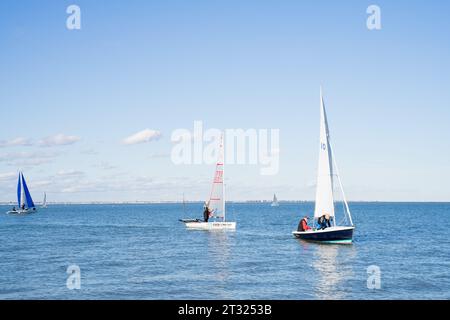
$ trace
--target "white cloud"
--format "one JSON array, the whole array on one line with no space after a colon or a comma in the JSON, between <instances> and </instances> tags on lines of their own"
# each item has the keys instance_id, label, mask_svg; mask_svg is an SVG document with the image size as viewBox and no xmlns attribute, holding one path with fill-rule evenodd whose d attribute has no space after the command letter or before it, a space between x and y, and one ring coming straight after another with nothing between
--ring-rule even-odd
<instances>
[{"instance_id":1,"label":"white cloud","mask_svg":"<svg viewBox=\"0 0 450 320\"><path fill-rule=\"evenodd\" d=\"M145 129L145 130L139 132L126 138L122 141L123 144L128 145L132 145L142 143L146 143L151 141L158 140L161 136L161 132L159 131L149 129Z\"/></svg>"},{"instance_id":2,"label":"white cloud","mask_svg":"<svg viewBox=\"0 0 450 320\"><path fill-rule=\"evenodd\" d=\"M84 172L75 170L62 170L58 172L57 173L58 176L62 176L66 177L69 176L71 177L76 176L80 176L84 175Z\"/></svg>"},{"instance_id":3,"label":"white cloud","mask_svg":"<svg viewBox=\"0 0 450 320\"><path fill-rule=\"evenodd\" d=\"M0 147L5 147L24 146L31 146L33 145L33 141L31 139L20 137L19 137L7 141L3 140L0 141Z\"/></svg>"},{"instance_id":4,"label":"white cloud","mask_svg":"<svg viewBox=\"0 0 450 320\"><path fill-rule=\"evenodd\" d=\"M168 153L155 153L157 154L153 154L148 157L151 159L157 159L166 158L170 158L170 154Z\"/></svg>"},{"instance_id":5,"label":"white cloud","mask_svg":"<svg viewBox=\"0 0 450 320\"><path fill-rule=\"evenodd\" d=\"M53 182L49 180L45 180L41 181L36 181L33 183L33 187L37 187L39 188L51 186L53 185Z\"/></svg>"},{"instance_id":6,"label":"white cloud","mask_svg":"<svg viewBox=\"0 0 450 320\"><path fill-rule=\"evenodd\" d=\"M28 159L20 159L8 162L8 165L16 167L22 167L20 168L28 167L32 167L41 165L46 164L51 162L51 159L45 158L32 158Z\"/></svg>"},{"instance_id":7,"label":"white cloud","mask_svg":"<svg viewBox=\"0 0 450 320\"><path fill-rule=\"evenodd\" d=\"M40 153L32 152L16 152L14 153L9 153L0 155L0 162L3 162L10 166L21 167L30 167L39 165L44 164L50 162L58 155L54 153L38 152Z\"/></svg>"},{"instance_id":8,"label":"white cloud","mask_svg":"<svg viewBox=\"0 0 450 320\"><path fill-rule=\"evenodd\" d=\"M88 155L95 155L99 154L99 152L92 148L90 149L86 149L81 151L81 154Z\"/></svg>"},{"instance_id":9,"label":"white cloud","mask_svg":"<svg viewBox=\"0 0 450 320\"><path fill-rule=\"evenodd\" d=\"M10 181L17 178L18 174L15 172L10 172L8 173L1 173L0 176L0 181L3 182Z\"/></svg>"},{"instance_id":10,"label":"white cloud","mask_svg":"<svg viewBox=\"0 0 450 320\"><path fill-rule=\"evenodd\" d=\"M61 146L66 145L70 145L75 143L79 141L81 138L77 136L72 136L61 134L55 134L57 135L50 136L43 139L39 141L39 145L45 147Z\"/></svg>"},{"instance_id":11,"label":"white cloud","mask_svg":"<svg viewBox=\"0 0 450 320\"><path fill-rule=\"evenodd\" d=\"M117 168L117 166L111 165L109 162L103 161L102 162L96 165L94 165L94 167L103 169L104 170L112 170Z\"/></svg>"}]
</instances>

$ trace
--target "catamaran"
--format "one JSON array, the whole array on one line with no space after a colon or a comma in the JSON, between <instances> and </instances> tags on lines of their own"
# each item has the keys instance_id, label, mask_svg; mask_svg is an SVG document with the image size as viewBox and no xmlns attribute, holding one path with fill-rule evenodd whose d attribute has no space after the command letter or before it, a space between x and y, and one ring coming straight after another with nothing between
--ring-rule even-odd
<instances>
[{"instance_id":1,"label":"catamaran","mask_svg":"<svg viewBox=\"0 0 450 320\"><path fill-rule=\"evenodd\" d=\"M297 230L292 233L296 237L305 240L316 241L324 243L352 243L353 233L355 229L349 207L347 203L331 145L328 125L325 107L321 89L320 96L320 146L317 181L313 228L305 231ZM347 225L337 225L335 214L335 201L333 189L335 175L338 182L342 197L344 217ZM315 219L318 219L326 215L332 222L329 227L316 227ZM336 171L334 175L333 164Z\"/></svg>"},{"instance_id":2,"label":"catamaran","mask_svg":"<svg viewBox=\"0 0 450 320\"><path fill-rule=\"evenodd\" d=\"M207 230L232 230L236 229L236 222L232 222L226 221L226 209L224 176L224 146L223 133L220 138L218 157L216 165L214 178L209 200L205 204L204 210L208 211L204 220L196 219L182 219L182 221L188 229ZM212 221L208 220L212 218Z\"/></svg>"},{"instance_id":3,"label":"catamaran","mask_svg":"<svg viewBox=\"0 0 450 320\"><path fill-rule=\"evenodd\" d=\"M6 212L9 214L27 214L32 213L37 211L36 207L33 201L22 172L19 172L18 184L17 188L18 208L13 208L13 210Z\"/></svg>"},{"instance_id":4,"label":"catamaran","mask_svg":"<svg viewBox=\"0 0 450 320\"><path fill-rule=\"evenodd\" d=\"M47 208L47 199L45 191L44 193L44 197L41 208Z\"/></svg>"},{"instance_id":5,"label":"catamaran","mask_svg":"<svg viewBox=\"0 0 450 320\"><path fill-rule=\"evenodd\" d=\"M271 207L278 207L279 205L276 195L277 194L274 194L272 204L271 202Z\"/></svg>"}]
</instances>

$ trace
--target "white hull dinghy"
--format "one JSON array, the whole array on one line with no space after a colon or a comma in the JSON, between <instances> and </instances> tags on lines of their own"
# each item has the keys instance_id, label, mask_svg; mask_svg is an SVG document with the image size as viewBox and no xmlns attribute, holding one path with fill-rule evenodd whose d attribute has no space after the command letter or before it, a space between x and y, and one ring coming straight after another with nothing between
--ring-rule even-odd
<instances>
[{"instance_id":1,"label":"white hull dinghy","mask_svg":"<svg viewBox=\"0 0 450 320\"><path fill-rule=\"evenodd\" d=\"M196 219L181 219L180 221L184 223L187 228L193 230L236 230L236 222L232 222L226 221L226 209L224 177L224 148L223 133L220 139L218 160L216 164L216 168L209 201L205 203L204 211L204 220ZM212 218L212 222L208 220Z\"/></svg>"},{"instance_id":2,"label":"white hull dinghy","mask_svg":"<svg viewBox=\"0 0 450 320\"><path fill-rule=\"evenodd\" d=\"M22 172L19 172L18 184L17 187L18 209L14 208L10 211L7 212L7 214L18 215L24 215L34 213L37 211L36 207L33 201Z\"/></svg>"},{"instance_id":3,"label":"white hull dinghy","mask_svg":"<svg viewBox=\"0 0 450 320\"><path fill-rule=\"evenodd\" d=\"M225 222L219 221L207 222L200 221L196 222L187 222L185 223L186 227L190 229L203 230L235 230L236 228L236 222Z\"/></svg>"},{"instance_id":4,"label":"white hull dinghy","mask_svg":"<svg viewBox=\"0 0 450 320\"><path fill-rule=\"evenodd\" d=\"M317 181L313 228L309 230L301 230L301 222L297 231L291 232L295 237L304 240L324 243L351 244L353 239L354 227L349 207L347 203L331 146L326 112L321 89L320 98L321 111L320 128L320 144L319 161ZM334 190L333 186L335 181L334 177L337 177L342 197L344 216L347 225L340 226L336 224ZM315 221L323 219L325 216L328 220L328 224L316 226ZM333 169L334 164L335 173Z\"/></svg>"}]
</instances>

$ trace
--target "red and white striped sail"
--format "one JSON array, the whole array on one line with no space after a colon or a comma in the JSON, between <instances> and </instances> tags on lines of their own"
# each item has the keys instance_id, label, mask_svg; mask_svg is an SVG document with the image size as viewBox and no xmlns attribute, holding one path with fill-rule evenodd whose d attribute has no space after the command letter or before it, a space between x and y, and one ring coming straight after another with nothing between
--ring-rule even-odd
<instances>
[{"instance_id":1,"label":"red and white striped sail","mask_svg":"<svg viewBox=\"0 0 450 320\"><path fill-rule=\"evenodd\" d=\"M212 211L212 215L216 218L222 218L225 222L225 200L224 177L224 148L223 133L220 138L220 142L218 152L218 158L216 166L212 188L208 205L209 209Z\"/></svg>"}]
</instances>

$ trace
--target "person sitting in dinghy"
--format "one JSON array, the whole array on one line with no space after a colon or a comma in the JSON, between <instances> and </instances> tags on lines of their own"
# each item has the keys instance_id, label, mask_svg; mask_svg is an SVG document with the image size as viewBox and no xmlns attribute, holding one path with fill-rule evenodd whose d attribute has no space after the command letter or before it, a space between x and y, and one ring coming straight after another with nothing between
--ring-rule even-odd
<instances>
[{"instance_id":1,"label":"person sitting in dinghy","mask_svg":"<svg viewBox=\"0 0 450 320\"><path fill-rule=\"evenodd\" d=\"M309 220L308 216L305 216L300 222L298 226L298 231L302 231L303 232L308 230L312 230L311 229L308 225L308 218Z\"/></svg>"},{"instance_id":2,"label":"person sitting in dinghy","mask_svg":"<svg viewBox=\"0 0 450 320\"><path fill-rule=\"evenodd\" d=\"M327 214L325 214L320 217L319 216L318 222L319 228L317 229L322 230L323 230L327 228L327 227L331 227L330 218L331 217Z\"/></svg>"}]
</instances>

